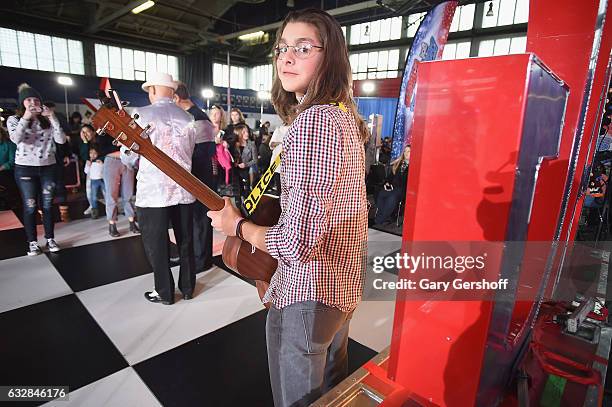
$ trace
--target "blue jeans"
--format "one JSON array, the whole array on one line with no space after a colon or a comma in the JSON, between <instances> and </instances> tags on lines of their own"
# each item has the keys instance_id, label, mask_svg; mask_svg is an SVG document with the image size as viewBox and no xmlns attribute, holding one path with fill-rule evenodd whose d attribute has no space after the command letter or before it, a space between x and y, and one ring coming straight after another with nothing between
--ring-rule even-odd
<instances>
[{"instance_id":1,"label":"blue jeans","mask_svg":"<svg viewBox=\"0 0 612 407\"><path fill-rule=\"evenodd\" d=\"M103 193L104 189L104 183L103 179L92 179L90 181L91 185L90 189L90 193L88 197L90 205L93 209L98 209L98 201L97 199L100 193Z\"/></svg>"},{"instance_id":2,"label":"blue jeans","mask_svg":"<svg viewBox=\"0 0 612 407\"><path fill-rule=\"evenodd\" d=\"M22 196L24 211L24 224L26 235L28 242L37 241L36 220L37 203L41 197L43 216L43 222L46 239L54 238L54 226L52 208L56 184L55 178L56 174L56 170L55 165L41 166L29 166L15 165L14 173L16 182Z\"/></svg>"},{"instance_id":3,"label":"blue jeans","mask_svg":"<svg viewBox=\"0 0 612 407\"><path fill-rule=\"evenodd\" d=\"M347 351L349 324L352 313L346 313L319 302L305 301L292 304L282 309L271 306L268 312L266 326L266 336L270 377L275 407L293 407L309 405L344 379L348 373L348 358Z\"/></svg>"}]
</instances>

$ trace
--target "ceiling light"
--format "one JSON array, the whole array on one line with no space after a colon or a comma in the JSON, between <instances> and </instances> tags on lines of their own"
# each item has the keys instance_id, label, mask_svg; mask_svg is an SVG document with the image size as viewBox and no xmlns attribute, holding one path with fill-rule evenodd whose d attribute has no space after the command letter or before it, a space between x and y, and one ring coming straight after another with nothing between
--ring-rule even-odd
<instances>
[{"instance_id":1,"label":"ceiling light","mask_svg":"<svg viewBox=\"0 0 612 407\"><path fill-rule=\"evenodd\" d=\"M374 82L369 81L362 83L362 91L367 94L373 93L375 89L375 85Z\"/></svg>"},{"instance_id":2,"label":"ceiling light","mask_svg":"<svg viewBox=\"0 0 612 407\"><path fill-rule=\"evenodd\" d=\"M134 14L137 14L150 8L154 6L156 2L152 1L147 1L142 4L134 8L133 8L131 12Z\"/></svg>"},{"instance_id":3,"label":"ceiling light","mask_svg":"<svg viewBox=\"0 0 612 407\"><path fill-rule=\"evenodd\" d=\"M287 0L286 5L288 8L292 8L295 7L294 0Z\"/></svg>"},{"instance_id":4,"label":"ceiling light","mask_svg":"<svg viewBox=\"0 0 612 407\"><path fill-rule=\"evenodd\" d=\"M493 3L492 0L489 4L489 8L486 14L487 17L492 17L494 16L493 7Z\"/></svg>"},{"instance_id":5,"label":"ceiling light","mask_svg":"<svg viewBox=\"0 0 612 407\"><path fill-rule=\"evenodd\" d=\"M65 76L59 76L57 79L58 83L63 86L72 86L73 84L72 78Z\"/></svg>"},{"instance_id":6,"label":"ceiling light","mask_svg":"<svg viewBox=\"0 0 612 407\"><path fill-rule=\"evenodd\" d=\"M263 31L259 31L251 33L242 35L238 37L239 40L244 41L248 41L257 39L261 37L265 34Z\"/></svg>"},{"instance_id":7,"label":"ceiling light","mask_svg":"<svg viewBox=\"0 0 612 407\"><path fill-rule=\"evenodd\" d=\"M201 93L203 98L207 99L211 99L212 98L214 94L212 89L208 88L204 89L203 88Z\"/></svg>"}]
</instances>

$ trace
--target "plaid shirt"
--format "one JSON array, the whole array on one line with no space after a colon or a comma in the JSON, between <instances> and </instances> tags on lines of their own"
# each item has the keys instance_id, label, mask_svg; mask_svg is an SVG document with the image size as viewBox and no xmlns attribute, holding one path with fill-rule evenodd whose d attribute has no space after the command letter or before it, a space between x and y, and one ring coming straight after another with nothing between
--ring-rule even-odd
<instances>
[{"instance_id":1,"label":"plaid shirt","mask_svg":"<svg viewBox=\"0 0 612 407\"><path fill-rule=\"evenodd\" d=\"M279 309L296 302L314 300L350 313L356 307L362 296L367 237L367 205L365 183L364 148L359 136L358 128L350 112L346 112L335 106L317 105L307 109L296 118L283 141L283 153L281 163L281 203L282 211L278 224L268 230L265 239L268 252L280 262L263 300L272 303Z\"/></svg>"}]
</instances>

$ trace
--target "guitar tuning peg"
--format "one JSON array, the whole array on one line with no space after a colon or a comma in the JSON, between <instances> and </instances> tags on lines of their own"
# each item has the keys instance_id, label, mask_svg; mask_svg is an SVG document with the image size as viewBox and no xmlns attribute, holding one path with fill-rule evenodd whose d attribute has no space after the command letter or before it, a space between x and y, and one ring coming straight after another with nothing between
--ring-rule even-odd
<instances>
[{"instance_id":1,"label":"guitar tuning peg","mask_svg":"<svg viewBox=\"0 0 612 407\"><path fill-rule=\"evenodd\" d=\"M144 138L148 138L148 134L150 129L151 129L151 125L149 123L142 131L140 134L141 137Z\"/></svg>"},{"instance_id":2,"label":"guitar tuning peg","mask_svg":"<svg viewBox=\"0 0 612 407\"><path fill-rule=\"evenodd\" d=\"M139 118L139 117L138 113L134 113L132 117L134 120L138 120Z\"/></svg>"}]
</instances>

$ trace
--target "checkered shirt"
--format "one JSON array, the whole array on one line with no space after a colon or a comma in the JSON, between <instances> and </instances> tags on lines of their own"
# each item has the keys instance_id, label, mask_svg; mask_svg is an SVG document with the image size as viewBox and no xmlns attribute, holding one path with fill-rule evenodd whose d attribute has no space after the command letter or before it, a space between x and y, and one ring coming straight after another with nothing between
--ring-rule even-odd
<instances>
[{"instance_id":1,"label":"checkered shirt","mask_svg":"<svg viewBox=\"0 0 612 407\"><path fill-rule=\"evenodd\" d=\"M362 296L367 240L367 206L365 182L364 148L359 136L358 128L351 113L334 106L318 105L309 108L297 116L283 141L283 153L281 161L281 203L282 213L278 223L269 229L265 237L267 250L279 263L263 301L273 303L278 309L297 302L311 300L320 302L348 313L356 307Z\"/></svg>"}]
</instances>

